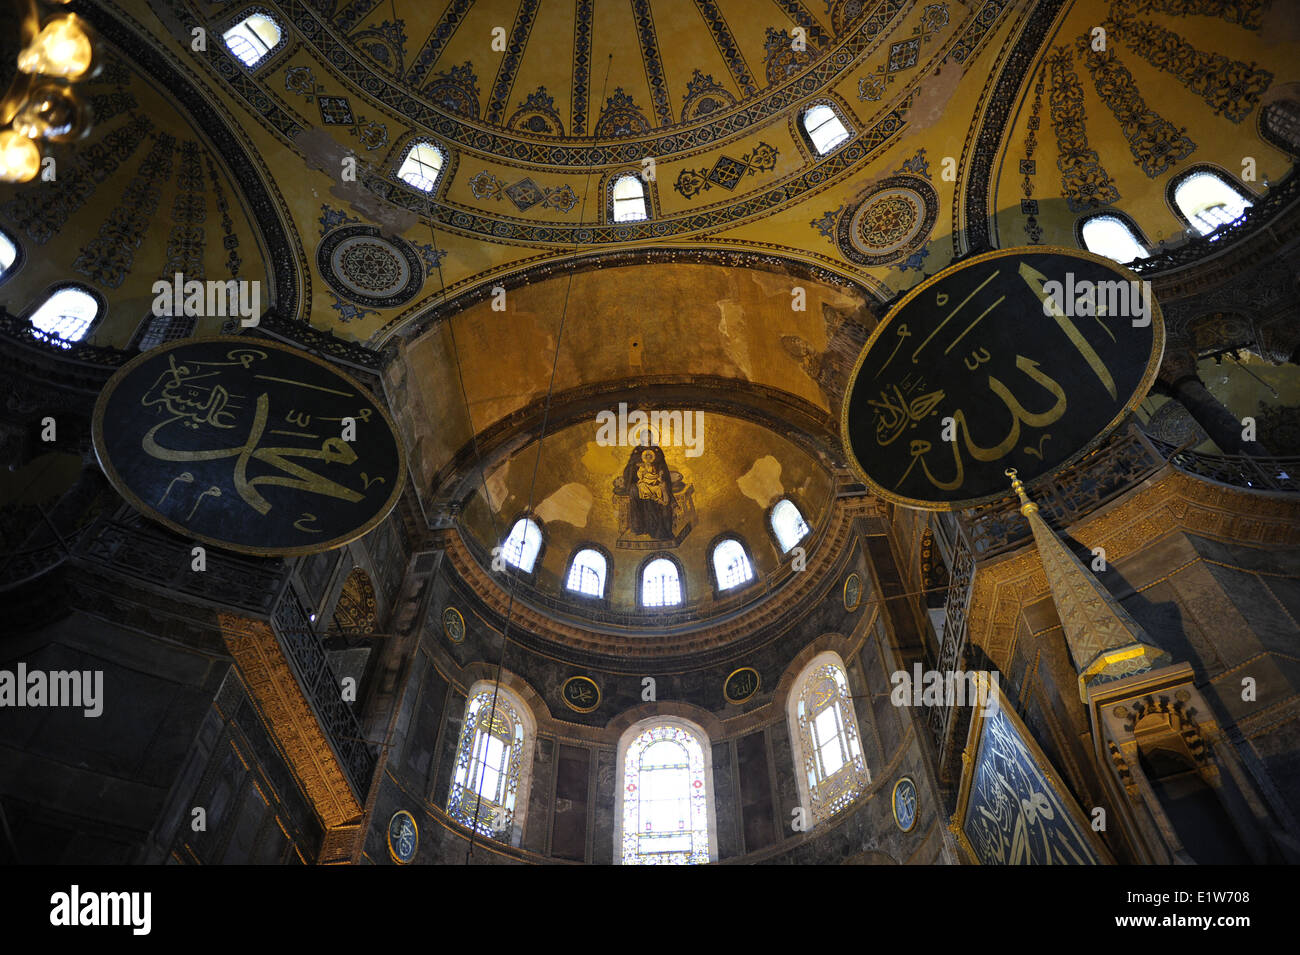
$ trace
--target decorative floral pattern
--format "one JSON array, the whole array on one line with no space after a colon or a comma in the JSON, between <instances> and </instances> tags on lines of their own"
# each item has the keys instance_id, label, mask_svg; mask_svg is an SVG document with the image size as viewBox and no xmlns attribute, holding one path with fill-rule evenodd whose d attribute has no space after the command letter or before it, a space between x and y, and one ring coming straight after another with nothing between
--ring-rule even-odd
<instances>
[{"instance_id":1,"label":"decorative floral pattern","mask_svg":"<svg viewBox=\"0 0 1300 955\"><path fill-rule=\"evenodd\" d=\"M1077 213L1115 202L1120 198L1119 190L1101 164L1097 152L1089 147L1085 125L1086 117L1082 87L1067 48L1055 49L1048 57L1047 62L1052 81L1052 89L1049 98L1050 115L1058 147L1057 166L1061 173L1062 194L1070 211Z\"/></svg>"},{"instance_id":2,"label":"decorative floral pattern","mask_svg":"<svg viewBox=\"0 0 1300 955\"><path fill-rule=\"evenodd\" d=\"M695 170L683 169L674 183L674 189L686 199L692 198L716 185L732 191L744 176L774 170L778 156L778 149L760 141L754 149L739 161L726 156L720 157L710 169Z\"/></svg>"}]
</instances>

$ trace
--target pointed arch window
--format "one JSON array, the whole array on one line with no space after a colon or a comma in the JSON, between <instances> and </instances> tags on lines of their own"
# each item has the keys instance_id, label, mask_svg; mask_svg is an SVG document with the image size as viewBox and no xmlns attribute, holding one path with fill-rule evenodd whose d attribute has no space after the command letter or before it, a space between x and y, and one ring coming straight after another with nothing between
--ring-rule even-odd
<instances>
[{"instance_id":1,"label":"pointed arch window","mask_svg":"<svg viewBox=\"0 0 1300 955\"><path fill-rule=\"evenodd\" d=\"M719 590L733 589L749 582L755 578L751 563L743 545L736 538L725 538L714 547L712 555L715 576Z\"/></svg>"},{"instance_id":2,"label":"pointed arch window","mask_svg":"<svg viewBox=\"0 0 1300 955\"><path fill-rule=\"evenodd\" d=\"M445 163L445 155L442 149L428 141L418 141L411 146L398 170L398 177L414 188L424 192L433 192Z\"/></svg>"},{"instance_id":3,"label":"pointed arch window","mask_svg":"<svg viewBox=\"0 0 1300 955\"><path fill-rule=\"evenodd\" d=\"M1173 195L1175 205L1192 226L1202 235L1208 235L1240 218L1253 204L1243 192L1228 182L1223 176L1208 170L1198 170L1184 177L1174 186Z\"/></svg>"},{"instance_id":4,"label":"pointed arch window","mask_svg":"<svg viewBox=\"0 0 1300 955\"><path fill-rule=\"evenodd\" d=\"M824 103L820 103L809 108L802 114L801 121L810 141L819 155L826 155L851 137L851 133L832 107Z\"/></svg>"},{"instance_id":5,"label":"pointed arch window","mask_svg":"<svg viewBox=\"0 0 1300 955\"><path fill-rule=\"evenodd\" d=\"M487 683L477 683L470 690L462 726L448 804L448 814L461 823L485 835L516 845L520 843L527 801L531 748L536 729L531 712L518 696L505 687Z\"/></svg>"},{"instance_id":6,"label":"pointed arch window","mask_svg":"<svg viewBox=\"0 0 1300 955\"><path fill-rule=\"evenodd\" d=\"M56 289L30 314L29 321L32 327L42 332L58 337L60 347L69 348L72 343L82 340L101 314L102 306L98 298L80 286L70 285Z\"/></svg>"},{"instance_id":7,"label":"pointed arch window","mask_svg":"<svg viewBox=\"0 0 1300 955\"><path fill-rule=\"evenodd\" d=\"M798 763L796 771L800 793L814 823L827 819L853 803L870 784L870 774L861 750L859 732L844 667L838 655L828 651L814 659L795 681L788 710Z\"/></svg>"},{"instance_id":8,"label":"pointed arch window","mask_svg":"<svg viewBox=\"0 0 1300 955\"><path fill-rule=\"evenodd\" d=\"M611 184L611 205L613 216L613 221L617 223L644 220L648 219L648 208L644 183L637 174L627 173L617 177Z\"/></svg>"},{"instance_id":9,"label":"pointed arch window","mask_svg":"<svg viewBox=\"0 0 1300 955\"><path fill-rule=\"evenodd\" d=\"M783 553L787 553L810 533L810 528L796 505L787 498L782 498L773 508L770 519L773 532Z\"/></svg>"},{"instance_id":10,"label":"pointed arch window","mask_svg":"<svg viewBox=\"0 0 1300 955\"><path fill-rule=\"evenodd\" d=\"M574 557L570 566L566 587L570 591L589 596L600 597L604 595L607 566L606 557L598 551L588 548L579 551Z\"/></svg>"},{"instance_id":11,"label":"pointed arch window","mask_svg":"<svg viewBox=\"0 0 1300 955\"><path fill-rule=\"evenodd\" d=\"M682 603L682 592L680 576L677 565L666 557L659 557L646 564L642 571L641 606L649 608L675 606Z\"/></svg>"},{"instance_id":12,"label":"pointed arch window","mask_svg":"<svg viewBox=\"0 0 1300 955\"><path fill-rule=\"evenodd\" d=\"M1090 251L1107 257L1121 264L1148 257L1148 252L1130 226L1116 215L1097 215L1089 218L1081 225L1080 233L1085 247Z\"/></svg>"},{"instance_id":13,"label":"pointed arch window","mask_svg":"<svg viewBox=\"0 0 1300 955\"><path fill-rule=\"evenodd\" d=\"M541 530L535 522L528 518L520 518L515 523L502 548L502 555L507 563L527 573L531 573L541 549L542 539Z\"/></svg>"},{"instance_id":14,"label":"pointed arch window","mask_svg":"<svg viewBox=\"0 0 1300 955\"><path fill-rule=\"evenodd\" d=\"M223 34L223 39L229 51L247 67L252 67L263 60L280 44L283 37L282 29L274 19L262 13L254 13L238 22Z\"/></svg>"},{"instance_id":15,"label":"pointed arch window","mask_svg":"<svg viewBox=\"0 0 1300 955\"><path fill-rule=\"evenodd\" d=\"M709 780L711 766L709 741L701 729L678 719L658 719L637 724L625 735L622 772L619 852L624 865L708 863L713 856L713 813Z\"/></svg>"}]
</instances>

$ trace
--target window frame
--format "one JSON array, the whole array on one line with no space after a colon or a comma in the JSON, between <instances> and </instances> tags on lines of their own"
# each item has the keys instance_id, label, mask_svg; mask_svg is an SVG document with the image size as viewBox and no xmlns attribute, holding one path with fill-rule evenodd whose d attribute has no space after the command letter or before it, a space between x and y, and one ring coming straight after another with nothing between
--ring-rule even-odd
<instances>
[{"instance_id":1,"label":"window frame","mask_svg":"<svg viewBox=\"0 0 1300 955\"><path fill-rule=\"evenodd\" d=\"M764 516L764 524L776 550L779 560L783 563L789 560L794 560L792 554L795 549L811 539L815 532L815 528L807 519L805 512L793 495L783 494L766 509ZM774 526L774 516L777 509L783 501L787 501L795 508L804 524L808 529L788 550L782 550L783 546Z\"/></svg>"},{"instance_id":2,"label":"window frame","mask_svg":"<svg viewBox=\"0 0 1300 955\"><path fill-rule=\"evenodd\" d=\"M643 175L641 169L636 167L626 167L607 174L603 186L606 224L610 226L632 228L639 224L653 221L656 217L657 203L654 198L654 179L647 180ZM631 176L640 184L646 213L644 218L621 221L615 220L615 202L613 193L616 184L623 179Z\"/></svg>"},{"instance_id":3,"label":"window frame","mask_svg":"<svg viewBox=\"0 0 1300 955\"><path fill-rule=\"evenodd\" d=\"M508 572L517 574L529 581L535 579L539 566L547 549L547 537L545 525L536 515L521 511L510 523L510 529L500 543L501 555ZM511 562L505 555L505 549L514 529L522 519L530 521L537 527L541 539L539 545L538 550L530 569L526 570ZM525 542L528 537L525 530Z\"/></svg>"},{"instance_id":4,"label":"window frame","mask_svg":"<svg viewBox=\"0 0 1300 955\"><path fill-rule=\"evenodd\" d=\"M748 590L761 581L753 554L745 539L734 531L726 531L714 536L706 549L707 561L715 599L726 597ZM748 579L738 584L728 587L724 587L720 578L715 559L717 549L728 541L734 541L741 549L749 565L750 575Z\"/></svg>"},{"instance_id":5,"label":"window frame","mask_svg":"<svg viewBox=\"0 0 1300 955\"><path fill-rule=\"evenodd\" d=\"M1298 124L1300 124L1300 100L1292 96L1284 96L1262 106L1258 112L1256 122L1258 134L1262 140L1292 158L1300 158L1300 129L1295 141L1288 142L1269 127L1269 113L1281 112L1284 104L1289 104L1295 112Z\"/></svg>"},{"instance_id":6,"label":"window frame","mask_svg":"<svg viewBox=\"0 0 1300 955\"><path fill-rule=\"evenodd\" d=\"M786 701L787 724L792 746L793 767L801 805L805 810L807 831L822 823L831 822L860 802L873 785L859 714L853 699L854 689L848 666L838 653L828 650L819 653L799 670L791 684ZM828 705L840 707L838 721L842 732L848 728L844 722L842 708L846 706L852 718L852 728L861 765L857 773L845 776L840 785L851 784L857 791L846 800L843 792L825 794L813 791L853 768L852 756L834 772L813 782L808 779L808 753L799 715L799 706L808 682L827 665L837 666L844 679L844 698ZM810 727L819 714L826 710L823 706L816 714L809 712L807 722ZM812 756L815 766L820 764L820 749L824 748L824 743Z\"/></svg>"},{"instance_id":7,"label":"window frame","mask_svg":"<svg viewBox=\"0 0 1300 955\"><path fill-rule=\"evenodd\" d=\"M606 548L592 541L581 541L575 545L566 564L562 581L563 592L566 596L602 606L608 605L613 573L613 563L612 556ZM600 555L605 560L605 570L601 593L597 595L588 594L568 588L569 577L578 556L585 551L591 551Z\"/></svg>"},{"instance_id":8,"label":"window frame","mask_svg":"<svg viewBox=\"0 0 1300 955\"><path fill-rule=\"evenodd\" d=\"M457 738L450 783L446 792L444 808L452 822L469 831L473 826L460 816L455 799L459 767L467 745L470 753L465 769L467 782L474 764L477 745L478 727L470 724L470 706L480 695L497 693L498 707L503 699L523 732L516 754L517 764L515 772L513 805L509 811L509 828L487 831L482 828L476 830L481 837L494 839L516 847L522 844L532 783L532 769L534 746L537 734L536 717L519 692L502 682L489 680L480 680L472 684L465 697L460 730ZM504 840L492 833L506 832L509 836ZM471 729L475 735L467 741L466 735ZM475 792L470 786L461 786L464 791Z\"/></svg>"},{"instance_id":9,"label":"window frame","mask_svg":"<svg viewBox=\"0 0 1300 955\"><path fill-rule=\"evenodd\" d=\"M23 313L21 317L26 326L39 337L56 334L43 332L32 324L32 318L47 301L61 290L74 289L88 294L95 300L97 308L95 316L87 326L80 338L73 340L65 340L68 350L80 344L89 344L89 340L107 315L107 302L104 296L93 288L80 282L68 281L60 281L47 287Z\"/></svg>"},{"instance_id":10,"label":"window frame","mask_svg":"<svg viewBox=\"0 0 1300 955\"><path fill-rule=\"evenodd\" d=\"M1209 238L1222 231L1228 223L1221 224L1209 233L1202 233L1183 211L1176 199L1176 193L1180 186L1189 179L1202 174L1209 174L1215 176L1228 188L1253 207L1257 207L1263 200L1262 196L1245 187L1233 174L1213 163L1197 163L1171 177L1166 185L1166 203L1184 227L1193 233L1193 238Z\"/></svg>"},{"instance_id":11,"label":"window frame","mask_svg":"<svg viewBox=\"0 0 1300 955\"><path fill-rule=\"evenodd\" d=\"M805 103L792 118L800 140L810 152L813 161L820 161L836 153L854 141L859 134L855 124L851 122L845 109L833 100L823 96ZM823 152L817 146L805 122L806 115L819 106L824 106L830 109L835 117L847 132L847 136L838 143Z\"/></svg>"},{"instance_id":12,"label":"window frame","mask_svg":"<svg viewBox=\"0 0 1300 955\"><path fill-rule=\"evenodd\" d=\"M628 810L626 786L622 782L626 778L628 753L633 743L646 733L660 726L682 729L692 736L701 749L702 761L701 773L707 816L706 826L707 862L718 862L719 842L716 803L716 785L713 772L712 755L712 742L707 732L697 722L676 715L662 714L638 720L620 734L616 752L616 798L613 855L616 865L638 864L625 861L623 842L626 814Z\"/></svg>"},{"instance_id":13,"label":"window frame","mask_svg":"<svg viewBox=\"0 0 1300 955\"><path fill-rule=\"evenodd\" d=\"M674 555L664 552L657 552L649 555L640 562L637 571L637 609L642 612L672 612L683 608L687 605L688 597L684 568L680 560ZM653 606L645 605L644 598L645 572L652 563L662 558L673 564L677 572L679 589L681 598L678 603Z\"/></svg>"},{"instance_id":14,"label":"window frame","mask_svg":"<svg viewBox=\"0 0 1300 955\"><path fill-rule=\"evenodd\" d=\"M1145 258L1149 258L1157 251L1130 215L1116 210L1103 210L1080 216L1075 223L1075 234L1076 242L1080 249L1105 258L1111 258L1104 253L1090 249L1085 240L1083 230L1089 222L1100 219L1114 219L1127 229L1139 246L1145 250L1145 256L1129 260L1129 263L1115 263L1126 267Z\"/></svg>"},{"instance_id":15,"label":"window frame","mask_svg":"<svg viewBox=\"0 0 1300 955\"><path fill-rule=\"evenodd\" d=\"M13 247L15 251L15 256L11 265L0 274L0 286L9 281L22 267L26 261L26 255L23 245L10 230L0 227L0 233Z\"/></svg>"},{"instance_id":16,"label":"window frame","mask_svg":"<svg viewBox=\"0 0 1300 955\"><path fill-rule=\"evenodd\" d=\"M251 74L261 72L287 48L290 33L287 24L269 8L257 4L242 9L219 22L215 32L223 50L239 68ZM231 50L226 40L226 34L240 24L255 15L260 15L272 21L280 32L279 41L252 64L248 64Z\"/></svg>"},{"instance_id":17,"label":"window frame","mask_svg":"<svg viewBox=\"0 0 1300 955\"><path fill-rule=\"evenodd\" d=\"M451 151L443 144L427 136L412 135L400 144L400 149L394 150L393 177L398 184L420 196L431 197L438 195L444 183L447 179L452 162ZM402 170L416 148L421 146L429 146L440 155L442 161L432 185L427 191L415 185L402 176ZM415 160L423 168L423 160Z\"/></svg>"}]
</instances>

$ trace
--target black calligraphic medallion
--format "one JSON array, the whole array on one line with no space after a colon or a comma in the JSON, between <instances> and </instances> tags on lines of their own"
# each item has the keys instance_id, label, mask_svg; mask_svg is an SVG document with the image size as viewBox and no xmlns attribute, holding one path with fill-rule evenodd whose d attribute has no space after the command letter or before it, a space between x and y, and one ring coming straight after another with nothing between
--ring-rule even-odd
<instances>
[{"instance_id":1,"label":"black calligraphic medallion","mask_svg":"<svg viewBox=\"0 0 1300 955\"><path fill-rule=\"evenodd\" d=\"M759 673L754 669L747 666L734 671L725 679L723 689L724 695L728 702L735 704L743 703L757 693L761 682Z\"/></svg>"},{"instance_id":2,"label":"black calligraphic medallion","mask_svg":"<svg viewBox=\"0 0 1300 955\"><path fill-rule=\"evenodd\" d=\"M1076 461L1110 432L1146 395L1155 378L1164 348L1164 322L1148 284L1110 259L1080 251L1036 246L1001 250L980 255L931 277L909 292L872 333L853 370L843 406L841 432L853 468L879 496L895 503L924 509L949 510L994 500L1009 493L1005 470L1013 466L1026 483Z\"/></svg>"},{"instance_id":3,"label":"black calligraphic medallion","mask_svg":"<svg viewBox=\"0 0 1300 955\"><path fill-rule=\"evenodd\" d=\"M562 686L561 695L566 705L571 709L580 713L589 713L596 709L600 701L600 691L598 685L588 677L582 676L575 676L567 679Z\"/></svg>"},{"instance_id":4,"label":"black calligraphic medallion","mask_svg":"<svg viewBox=\"0 0 1300 955\"><path fill-rule=\"evenodd\" d=\"M414 860L418 847L418 826L412 814L405 810L400 810L391 817L388 829L388 847L392 858L399 864L408 864Z\"/></svg>"},{"instance_id":5,"label":"black calligraphic medallion","mask_svg":"<svg viewBox=\"0 0 1300 955\"><path fill-rule=\"evenodd\" d=\"M113 486L139 511L175 531L208 544L250 554L284 556L326 551L362 536L384 518L395 504L405 481L405 454L390 417L362 386L326 362L287 346L258 339L212 337L187 339L155 348L126 363L107 383L94 410L94 445L100 464Z\"/></svg>"}]
</instances>

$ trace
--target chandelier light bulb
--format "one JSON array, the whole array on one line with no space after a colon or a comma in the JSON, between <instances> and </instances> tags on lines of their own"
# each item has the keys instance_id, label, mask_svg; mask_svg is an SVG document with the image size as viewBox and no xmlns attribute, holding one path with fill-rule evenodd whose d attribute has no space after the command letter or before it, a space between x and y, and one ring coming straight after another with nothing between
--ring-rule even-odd
<instances>
[{"instance_id":1,"label":"chandelier light bulb","mask_svg":"<svg viewBox=\"0 0 1300 955\"><path fill-rule=\"evenodd\" d=\"M93 47L90 36L79 17L74 14L66 14L54 18L47 22L32 44L22 51L18 59L19 69L27 73L48 75L73 80L80 78L89 70L93 57Z\"/></svg>"},{"instance_id":2,"label":"chandelier light bulb","mask_svg":"<svg viewBox=\"0 0 1300 955\"><path fill-rule=\"evenodd\" d=\"M82 109L76 97L65 87L55 83L43 83L31 92L13 120L13 128L23 135L33 139L43 138L55 141L66 141L76 137L85 125Z\"/></svg>"},{"instance_id":3,"label":"chandelier light bulb","mask_svg":"<svg viewBox=\"0 0 1300 955\"><path fill-rule=\"evenodd\" d=\"M11 129L0 132L0 181L15 183L27 182L35 178L40 168L41 152L33 140Z\"/></svg>"}]
</instances>

